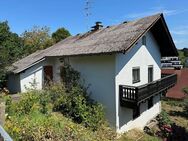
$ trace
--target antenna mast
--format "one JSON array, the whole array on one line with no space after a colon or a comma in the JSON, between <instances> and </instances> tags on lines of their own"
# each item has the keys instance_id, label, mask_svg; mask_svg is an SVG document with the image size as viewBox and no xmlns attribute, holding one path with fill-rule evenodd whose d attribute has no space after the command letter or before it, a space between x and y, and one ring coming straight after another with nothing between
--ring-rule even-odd
<instances>
[{"instance_id":1,"label":"antenna mast","mask_svg":"<svg viewBox=\"0 0 188 141\"><path fill-rule=\"evenodd\" d=\"M88 31L89 29L89 17L91 14L91 0L85 0L85 4L84 13L86 14L84 14L86 18L86 25Z\"/></svg>"}]
</instances>

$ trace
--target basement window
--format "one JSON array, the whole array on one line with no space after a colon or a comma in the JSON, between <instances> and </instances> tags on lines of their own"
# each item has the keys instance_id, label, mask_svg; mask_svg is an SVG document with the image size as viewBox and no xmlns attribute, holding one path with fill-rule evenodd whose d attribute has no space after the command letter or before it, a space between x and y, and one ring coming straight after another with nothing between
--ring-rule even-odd
<instances>
[{"instance_id":1,"label":"basement window","mask_svg":"<svg viewBox=\"0 0 188 141\"><path fill-rule=\"evenodd\" d=\"M135 83L140 82L140 68L139 67L135 67L132 69L132 73L133 83Z\"/></svg>"},{"instance_id":2,"label":"basement window","mask_svg":"<svg viewBox=\"0 0 188 141\"><path fill-rule=\"evenodd\" d=\"M142 39L142 45L145 45L146 47L146 36L143 36Z\"/></svg>"},{"instance_id":3,"label":"basement window","mask_svg":"<svg viewBox=\"0 0 188 141\"><path fill-rule=\"evenodd\" d=\"M153 105L153 97L152 97L148 99L148 109L150 109Z\"/></svg>"},{"instance_id":4,"label":"basement window","mask_svg":"<svg viewBox=\"0 0 188 141\"><path fill-rule=\"evenodd\" d=\"M135 119L140 116L140 106L136 106L133 110L133 119Z\"/></svg>"}]
</instances>

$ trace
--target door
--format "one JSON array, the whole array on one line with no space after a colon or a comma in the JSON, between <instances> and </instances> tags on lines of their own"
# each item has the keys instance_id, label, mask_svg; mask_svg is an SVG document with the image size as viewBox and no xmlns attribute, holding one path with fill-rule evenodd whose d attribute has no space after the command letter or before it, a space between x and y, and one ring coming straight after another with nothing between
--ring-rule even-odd
<instances>
[{"instance_id":1,"label":"door","mask_svg":"<svg viewBox=\"0 0 188 141\"><path fill-rule=\"evenodd\" d=\"M149 66L148 69L148 83L152 82L153 80L153 66Z\"/></svg>"},{"instance_id":2,"label":"door","mask_svg":"<svg viewBox=\"0 0 188 141\"><path fill-rule=\"evenodd\" d=\"M44 66L44 84L45 86L49 84L49 83L53 81L53 67L51 66Z\"/></svg>"}]
</instances>

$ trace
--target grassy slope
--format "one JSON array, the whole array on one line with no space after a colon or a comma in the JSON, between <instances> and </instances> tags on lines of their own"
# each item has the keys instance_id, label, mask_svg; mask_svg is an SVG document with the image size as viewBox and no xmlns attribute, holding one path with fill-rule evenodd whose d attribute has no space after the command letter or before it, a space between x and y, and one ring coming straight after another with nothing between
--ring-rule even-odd
<instances>
[{"instance_id":1,"label":"grassy slope","mask_svg":"<svg viewBox=\"0 0 188 141\"><path fill-rule=\"evenodd\" d=\"M188 98L187 98L184 100L179 101L173 100L162 101L162 109L166 111L169 115L171 120L177 124L178 126L185 127L188 132L188 114L185 110L185 106L188 105Z\"/></svg>"},{"instance_id":2,"label":"grassy slope","mask_svg":"<svg viewBox=\"0 0 188 141\"><path fill-rule=\"evenodd\" d=\"M53 134L53 132L60 137L75 140L85 140L89 141L102 140L107 141L107 140L128 141L134 141L139 139L139 141L160 141L160 139L156 137L150 136L139 130L132 130L122 135L120 139L115 139L114 135L116 133L106 126L107 127L101 127L98 131L94 132L91 130L84 127L80 124L76 124L71 120L63 116L62 114L58 113L52 113L51 116L47 117L46 115L36 112L32 112L30 115L26 116L15 117L11 117L11 120L7 120L5 125L7 130L12 131L15 133L18 132L18 133L23 132L22 127L23 127L29 131L33 132L32 130L37 130L39 131L35 132L40 134L41 130L46 130L46 129ZM176 123L178 125L182 127L185 127L188 131L188 113L185 112L185 105L188 104L188 99L183 100L185 101L176 101L174 100L162 101L162 109L166 111L169 115L172 121ZM43 123L47 126L40 127L41 123ZM51 129L50 131L48 128L45 127L50 127ZM25 125L29 126L28 128L24 126ZM38 129L36 128L41 127ZM16 124L16 126L13 125ZM16 127L18 128L13 128ZM31 130L32 127L33 129Z\"/></svg>"}]
</instances>

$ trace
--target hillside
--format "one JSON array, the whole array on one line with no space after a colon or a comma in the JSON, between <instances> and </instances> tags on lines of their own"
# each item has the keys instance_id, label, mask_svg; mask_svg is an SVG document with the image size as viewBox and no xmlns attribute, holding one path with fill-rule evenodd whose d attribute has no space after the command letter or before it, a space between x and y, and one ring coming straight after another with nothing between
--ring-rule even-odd
<instances>
[{"instance_id":1,"label":"hillside","mask_svg":"<svg viewBox=\"0 0 188 141\"><path fill-rule=\"evenodd\" d=\"M188 56L188 48L184 48L182 49L178 49L178 51L179 57L184 67L185 65L185 61Z\"/></svg>"}]
</instances>

